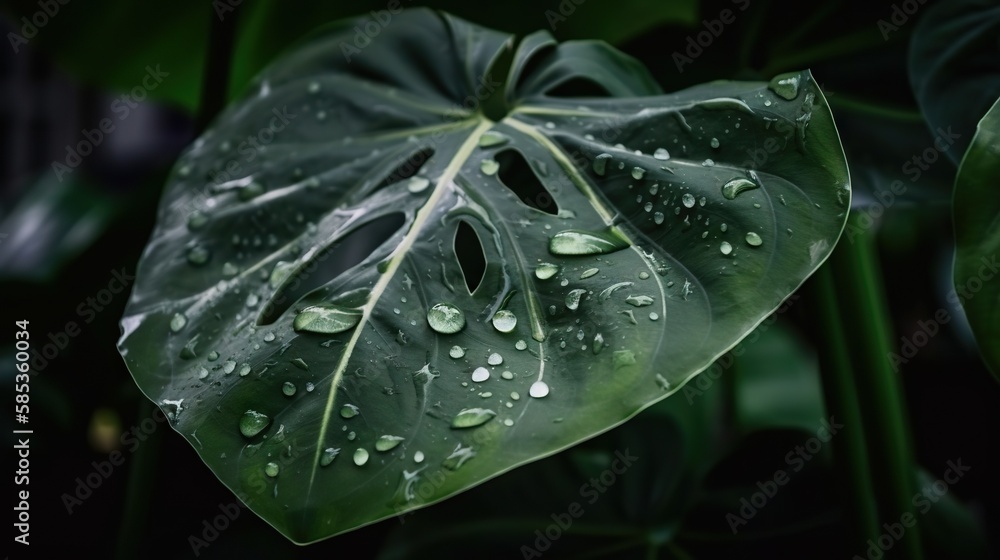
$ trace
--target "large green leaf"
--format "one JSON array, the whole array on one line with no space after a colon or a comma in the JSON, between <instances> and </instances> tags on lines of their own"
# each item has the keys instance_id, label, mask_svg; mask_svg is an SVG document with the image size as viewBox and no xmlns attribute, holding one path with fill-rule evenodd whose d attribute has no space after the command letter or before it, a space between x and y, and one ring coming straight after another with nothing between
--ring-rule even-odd
<instances>
[{"instance_id":1,"label":"large green leaf","mask_svg":"<svg viewBox=\"0 0 1000 560\"><path fill-rule=\"evenodd\" d=\"M986 364L1000 380L1000 347L996 343L1000 338L1000 285L997 281L997 258L1000 251L1000 233L996 226L1000 210L1000 200L996 197L995 186L1000 175L1000 98L978 124L977 131L961 162L955 185L953 206L956 246L954 273L955 291L949 295L962 305Z\"/></svg>"},{"instance_id":2,"label":"large green leaf","mask_svg":"<svg viewBox=\"0 0 1000 560\"><path fill-rule=\"evenodd\" d=\"M513 54L509 74L493 68L512 43L510 37L426 9L399 14L365 49L346 60L341 47L354 24L337 25L265 70L248 96L227 111L180 159L162 201L159 223L141 260L119 347L143 392L160 405L213 471L257 513L295 542L310 542L429 504L607 430L677 390L763 320L828 256L843 227L850 197L846 165L829 109L809 73L789 74L771 83L713 83L664 96L641 66L601 42L556 43L544 31L525 38ZM428 311L441 302L463 312L464 327L449 335L430 328ZM478 101L495 89L490 107L506 105L506 115L484 115ZM246 144L248 136L260 137L258 150ZM565 97L583 91L607 95Z\"/></svg>"}]
</instances>

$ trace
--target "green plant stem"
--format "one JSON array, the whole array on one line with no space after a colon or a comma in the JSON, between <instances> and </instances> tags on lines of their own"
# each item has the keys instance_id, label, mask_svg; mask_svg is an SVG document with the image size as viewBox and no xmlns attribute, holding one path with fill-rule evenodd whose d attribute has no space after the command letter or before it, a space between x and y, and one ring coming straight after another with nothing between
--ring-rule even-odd
<instances>
[{"instance_id":1,"label":"green plant stem","mask_svg":"<svg viewBox=\"0 0 1000 560\"><path fill-rule=\"evenodd\" d=\"M148 436L128 459L130 463L123 516L119 529L115 558L123 560L143 557L141 548L148 523L149 497L156 485L157 475L157 468L162 438L159 430L165 429L161 427ZM143 396L139 405L139 424L144 419L153 417L154 404Z\"/></svg>"},{"instance_id":2,"label":"green plant stem","mask_svg":"<svg viewBox=\"0 0 1000 560\"><path fill-rule=\"evenodd\" d=\"M900 381L890 365L890 321L872 232L861 225L855 214L848 221L847 235L832 254L829 265L834 268L826 274L839 276L839 281L833 283L830 296L836 295L841 319L841 330L852 363L850 369L867 444L868 467L878 504L879 526L885 523L899 523L904 512L912 515L911 501L916 489L916 468ZM906 530L886 556L918 560L922 558L918 524ZM868 543L859 543L859 550L863 550ZM846 392L849 387L838 387Z\"/></svg>"},{"instance_id":3,"label":"green plant stem","mask_svg":"<svg viewBox=\"0 0 1000 560\"><path fill-rule=\"evenodd\" d=\"M862 550L869 539L877 539L879 533L878 512L874 496L874 487L869 470L870 458L868 454L864 426L852 371L849 347L845 337L844 323L837 304L838 298L831 266L821 266L809 287L811 291L808 301L814 307L813 312L819 319L820 339L824 342L818 346L824 395L827 411L831 417L845 426L841 435L831 441L837 476L838 495L845 496L845 520L849 520L847 531L847 540L849 549L855 548Z\"/></svg>"}]
</instances>

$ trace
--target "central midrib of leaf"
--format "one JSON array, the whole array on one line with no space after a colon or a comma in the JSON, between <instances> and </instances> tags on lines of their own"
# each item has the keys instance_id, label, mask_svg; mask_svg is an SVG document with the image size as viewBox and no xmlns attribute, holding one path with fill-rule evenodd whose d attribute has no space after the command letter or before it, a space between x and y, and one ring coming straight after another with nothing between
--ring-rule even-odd
<instances>
[{"instance_id":1,"label":"central midrib of leaf","mask_svg":"<svg viewBox=\"0 0 1000 560\"><path fill-rule=\"evenodd\" d=\"M373 309L398 269L400 263L410 249L422 230L441 197L453 182L459 171L476 147L482 134L492 127L494 123L484 117L472 131L455 154L435 184L433 192L416 214L411 226L398 246L389 259L385 272L381 274L362 310L362 315L335 368L318 436L315 454L310 476L309 490L307 494L311 496L313 484L318 471L328 427L333 414L337 391L342 381L343 376L360 336L369 320Z\"/></svg>"}]
</instances>

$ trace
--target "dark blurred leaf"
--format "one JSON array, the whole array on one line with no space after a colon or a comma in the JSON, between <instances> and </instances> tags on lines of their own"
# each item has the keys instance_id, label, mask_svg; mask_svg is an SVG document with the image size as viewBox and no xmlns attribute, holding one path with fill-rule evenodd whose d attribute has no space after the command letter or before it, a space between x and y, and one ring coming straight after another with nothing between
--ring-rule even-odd
<instances>
[{"instance_id":1,"label":"dark blurred leaf","mask_svg":"<svg viewBox=\"0 0 1000 560\"><path fill-rule=\"evenodd\" d=\"M51 279L64 265L89 247L100 236L117 212L120 203L113 196L86 183L79 173L63 176L61 181L54 172L45 172L24 194L8 212L0 214L0 278L13 278L39 281Z\"/></svg>"},{"instance_id":2,"label":"dark blurred leaf","mask_svg":"<svg viewBox=\"0 0 1000 560\"><path fill-rule=\"evenodd\" d=\"M1000 6L993 0L951 0L923 6L920 20L912 38L909 60L910 81L921 109L931 129L950 128L960 136L953 149L946 152L956 164L971 141L978 122L1000 94Z\"/></svg>"},{"instance_id":3,"label":"dark blurred leaf","mask_svg":"<svg viewBox=\"0 0 1000 560\"><path fill-rule=\"evenodd\" d=\"M1000 229L996 226L1000 215L1000 197L996 196L1000 175L1000 98L979 123L974 139L961 163L955 185L954 214L956 249L954 280L958 301L962 304L984 360L996 377L1000 379L1000 288L1000 264L997 260L1000 255Z\"/></svg>"}]
</instances>

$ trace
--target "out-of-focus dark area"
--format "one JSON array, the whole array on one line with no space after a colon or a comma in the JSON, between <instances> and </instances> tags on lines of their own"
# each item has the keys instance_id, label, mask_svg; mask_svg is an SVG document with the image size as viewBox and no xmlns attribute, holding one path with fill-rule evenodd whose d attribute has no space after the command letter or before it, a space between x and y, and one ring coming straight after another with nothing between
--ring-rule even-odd
<instances>
[{"instance_id":1,"label":"out-of-focus dark area","mask_svg":"<svg viewBox=\"0 0 1000 560\"><path fill-rule=\"evenodd\" d=\"M130 281L157 217L158 196L174 160L197 136L203 79L229 85L220 98L232 99L264 64L310 30L334 19L387 8L384 1L331 6L300 2L180 2L161 5L45 0L5 2L0 12L0 91L0 295L0 372L11 429L30 429L30 546L12 543L10 558L31 558L46 550L149 558L234 557L326 558L339 554L377 558L731 558L864 558L869 545L844 538L845 511L828 447L802 463L801 474L734 534L726 517L786 463L786 454L815 434L825 413L819 378L814 292L806 284L784 313L763 326L742 357L694 393L678 393L603 436L504 475L443 503L307 547L296 547L237 501L139 391L115 348ZM901 346L943 310L949 320L899 370L917 462L930 485L959 460L970 468L919 521L929 558L1000 558L1000 486L994 474L1000 464L992 447L1000 393L953 298L951 193L958 163L980 118L1000 94L1000 18L995 2L841 2L806 4L786 0L640 1L564 0L483 4L425 3L486 26L520 34L547 28L559 40L601 37L644 63L667 92L715 79L766 80L779 73L809 67L832 107L852 175L855 212L868 215L875 230L895 343ZM641 458L591 504L573 527L554 540L544 532L573 501L581 501L580 489L626 447ZM30 420L18 426L14 412L15 321L28 321L31 339ZM227 80L209 72L210 32L223 21L234 34ZM733 17L704 47L695 39L726 9ZM887 203L886 191L895 180L905 187ZM925 150L947 144L930 162Z\"/></svg>"}]
</instances>

